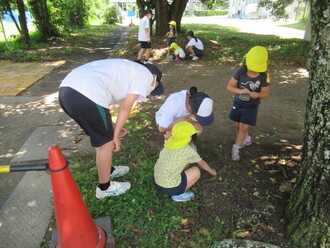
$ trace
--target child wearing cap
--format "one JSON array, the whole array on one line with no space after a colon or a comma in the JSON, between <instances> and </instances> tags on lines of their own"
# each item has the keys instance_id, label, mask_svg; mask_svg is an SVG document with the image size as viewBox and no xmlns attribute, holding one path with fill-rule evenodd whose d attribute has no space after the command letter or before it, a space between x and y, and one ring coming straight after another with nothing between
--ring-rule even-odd
<instances>
[{"instance_id":1,"label":"child wearing cap","mask_svg":"<svg viewBox=\"0 0 330 248\"><path fill-rule=\"evenodd\" d=\"M174 125L172 131L167 131L164 136L166 140L164 146L155 165L154 172L154 176L155 182L160 191L165 194L170 196L173 200L178 202L191 200L191 198L195 196L193 192L185 192L198 181L201 175L200 169L196 166L194 166L186 170L184 170L187 164L196 163L203 169L214 176L217 174L215 170L210 167L189 144L192 136L193 135L199 132L192 124L186 121L182 121Z\"/></svg>"},{"instance_id":2,"label":"child wearing cap","mask_svg":"<svg viewBox=\"0 0 330 248\"><path fill-rule=\"evenodd\" d=\"M196 60L203 55L204 47L203 43L202 42L199 38L196 38L193 31L188 31L186 35L189 41L185 48L192 58L192 60Z\"/></svg>"},{"instance_id":3,"label":"child wearing cap","mask_svg":"<svg viewBox=\"0 0 330 248\"><path fill-rule=\"evenodd\" d=\"M185 54L183 49L179 46L178 45L177 43L173 42L169 47L170 50L173 51L174 54L176 58L175 57L175 61L180 61L180 60L185 58Z\"/></svg>"},{"instance_id":4,"label":"child wearing cap","mask_svg":"<svg viewBox=\"0 0 330 248\"><path fill-rule=\"evenodd\" d=\"M240 159L239 150L252 144L251 138L249 135L249 128L256 125L258 110L261 98L266 98L270 95L269 78L269 74L265 72L267 71L268 53L265 47L259 46L254 46L246 55L244 65L235 71L227 86L227 90L235 95L233 105L229 117L232 120L237 131L235 142L232 147L231 154L233 161L239 161Z\"/></svg>"},{"instance_id":5,"label":"child wearing cap","mask_svg":"<svg viewBox=\"0 0 330 248\"><path fill-rule=\"evenodd\" d=\"M213 100L206 94L202 92L198 92L197 87L192 87L188 90L185 90L171 94L162 105L155 115L157 125L160 132L165 132L171 130L176 123L183 121L187 121L192 123L198 131L202 131L204 126L208 126L212 124L214 120L213 107Z\"/></svg>"},{"instance_id":6,"label":"child wearing cap","mask_svg":"<svg viewBox=\"0 0 330 248\"><path fill-rule=\"evenodd\" d=\"M168 23L169 25L169 29L167 33L166 32L167 40L167 45L169 46L174 42L176 42L177 31L176 30L176 22L172 20Z\"/></svg>"}]
</instances>

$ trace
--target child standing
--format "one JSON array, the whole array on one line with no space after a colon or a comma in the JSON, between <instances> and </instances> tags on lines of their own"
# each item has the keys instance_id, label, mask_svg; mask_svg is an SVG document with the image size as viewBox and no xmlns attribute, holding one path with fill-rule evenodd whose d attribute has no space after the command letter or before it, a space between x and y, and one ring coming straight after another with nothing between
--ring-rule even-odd
<instances>
[{"instance_id":1,"label":"child standing","mask_svg":"<svg viewBox=\"0 0 330 248\"><path fill-rule=\"evenodd\" d=\"M151 51L151 44L150 29L149 20L151 19L152 15L152 11L153 10L150 9L146 10L144 15L140 20L139 30L138 35L138 39L140 43L140 50L138 54L138 60L142 60L142 56L145 55L145 59L144 63L147 64L152 64L152 63L149 59Z\"/></svg>"},{"instance_id":2,"label":"child standing","mask_svg":"<svg viewBox=\"0 0 330 248\"><path fill-rule=\"evenodd\" d=\"M185 54L182 48L180 46L179 47L177 43L173 42L170 46L169 49L174 52L175 58L176 56L175 61L180 61L180 60L185 58Z\"/></svg>"},{"instance_id":3,"label":"child standing","mask_svg":"<svg viewBox=\"0 0 330 248\"><path fill-rule=\"evenodd\" d=\"M186 34L189 41L185 48L186 48L187 52L190 53L190 56L193 57L192 60L198 60L198 57L201 57L203 54L204 48L203 44L201 40L195 37L193 31L188 31L188 33Z\"/></svg>"},{"instance_id":4,"label":"child standing","mask_svg":"<svg viewBox=\"0 0 330 248\"><path fill-rule=\"evenodd\" d=\"M203 169L215 177L216 171L209 166L189 144L192 136L198 132L191 123L184 121L174 125L172 131L167 131L164 136L166 140L164 146L156 163L154 170L154 175L155 181L160 191L165 194L171 196L172 200L179 202L184 201L189 201L194 196L194 192L185 192L198 181L201 175L200 169L198 167L194 166L184 171L185 166L190 163L196 163Z\"/></svg>"},{"instance_id":5,"label":"child standing","mask_svg":"<svg viewBox=\"0 0 330 248\"><path fill-rule=\"evenodd\" d=\"M248 133L250 126L255 126L257 118L259 104L261 98L266 98L270 95L269 78L269 74L265 72L267 69L268 53L265 47L259 46L255 46L246 54L245 63L247 63L235 71L227 86L227 90L235 95L233 106L231 111L229 117L234 123L235 128L237 129L237 133L235 143L232 148L231 153L233 161L240 161L239 150L252 144L252 140Z\"/></svg>"}]
</instances>

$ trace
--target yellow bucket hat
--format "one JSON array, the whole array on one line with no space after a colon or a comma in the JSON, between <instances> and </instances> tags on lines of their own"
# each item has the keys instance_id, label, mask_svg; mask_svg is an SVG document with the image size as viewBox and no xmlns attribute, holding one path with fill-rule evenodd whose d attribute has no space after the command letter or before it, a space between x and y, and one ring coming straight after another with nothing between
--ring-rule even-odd
<instances>
[{"instance_id":1,"label":"yellow bucket hat","mask_svg":"<svg viewBox=\"0 0 330 248\"><path fill-rule=\"evenodd\" d=\"M169 139L165 141L164 147L166 147L170 149L178 149L183 147L187 145L190 141L193 134L200 133L200 131L197 131L193 125L190 122L184 121L177 123L173 126L172 131L172 135Z\"/></svg>"},{"instance_id":2,"label":"yellow bucket hat","mask_svg":"<svg viewBox=\"0 0 330 248\"><path fill-rule=\"evenodd\" d=\"M180 48L177 43L173 42L172 42L170 46L171 50L173 48L176 50L180 49Z\"/></svg>"},{"instance_id":3,"label":"yellow bucket hat","mask_svg":"<svg viewBox=\"0 0 330 248\"><path fill-rule=\"evenodd\" d=\"M256 46L252 48L251 48L247 54L246 55L246 64L248 69L255 72L264 72L267 70L268 54L268 53L265 47L260 46Z\"/></svg>"},{"instance_id":4,"label":"yellow bucket hat","mask_svg":"<svg viewBox=\"0 0 330 248\"><path fill-rule=\"evenodd\" d=\"M175 21L171 21L167 24L171 25L176 26L176 22Z\"/></svg>"}]
</instances>

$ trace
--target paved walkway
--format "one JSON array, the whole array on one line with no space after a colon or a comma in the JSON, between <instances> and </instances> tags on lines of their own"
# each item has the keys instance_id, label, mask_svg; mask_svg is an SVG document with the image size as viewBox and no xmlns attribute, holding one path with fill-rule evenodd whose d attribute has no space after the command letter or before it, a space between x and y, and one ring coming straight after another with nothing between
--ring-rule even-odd
<instances>
[{"instance_id":1,"label":"paved walkway","mask_svg":"<svg viewBox=\"0 0 330 248\"><path fill-rule=\"evenodd\" d=\"M0 157L0 161L8 163L8 158L12 158L9 164L28 162L32 163L41 162L47 162L48 158L47 153L48 148L54 144L58 144L66 156L78 150L81 152L91 150L88 138L80 140L80 129L65 113L58 111L60 108L57 101L57 92L46 97L12 96L0 96L1 103L0 106L0 130L2 137L0 144L1 150ZM19 176L11 176L17 173L5 174L0 174L0 208L0 248L32 248L39 247L42 242L48 227L49 221L53 214L52 193L50 176L48 172L43 171L35 172L34 171L23 173ZM108 49L115 49L126 41L130 28L128 27L120 26L112 33L108 43L114 46ZM13 192L6 191L10 184L15 185Z\"/></svg>"}]
</instances>

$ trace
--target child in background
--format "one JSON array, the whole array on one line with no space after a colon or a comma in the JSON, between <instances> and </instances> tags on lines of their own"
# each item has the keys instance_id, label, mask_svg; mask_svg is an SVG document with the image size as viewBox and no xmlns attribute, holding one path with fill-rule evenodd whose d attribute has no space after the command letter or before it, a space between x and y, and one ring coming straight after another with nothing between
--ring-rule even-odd
<instances>
[{"instance_id":1,"label":"child in background","mask_svg":"<svg viewBox=\"0 0 330 248\"><path fill-rule=\"evenodd\" d=\"M179 202L192 200L190 199L195 196L193 192L185 192L198 181L201 175L200 169L196 166L194 166L186 170L183 169L190 163L196 163L203 169L214 176L217 174L215 170L210 167L189 144L192 136L198 132L192 124L186 121L185 121L174 124L172 131L167 131L164 136L166 140L164 146L156 163L154 170L154 175L155 181L160 191L165 194L171 196L172 200Z\"/></svg>"},{"instance_id":2,"label":"child in background","mask_svg":"<svg viewBox=\"0 0 330 248\"><path fill-rule=\"evenodd\" d=\"M265 72L267 70L268 54L266 48L259 46L254 46L246 55L244 65L235 71L227 86L227 90L235 95L233 106L231 111L229 117L234 123L237 133L235 143L232 148L231 153L233 161L240 161L239 150L252 144L252 140L248 133L250 126L255 126L257 118L259 104L261 98L268 98L270 91L269 82L269 74Z\"/></svg>"},{"instance_id":3,"label":"child in background","mask_svg":"<svg viewBox=\"0 0 330 248\"><path fill-rule=\"evenodd\" d=\"M176 45L178 44L174 42L170 45L169 50L173 52L176 58L175 57L175 61L180 61L180 60L185 58L185 54L183 50L180 46Z\"/></svg>"},{"instance_id":4,"label":"child in background","mask_svg":"<svg viewBox=\"0 0 330 248\"><path fill-rule=\"evenodd\" d=\"M167 45L169 46L174 42L176 42L177 31L176 30L176 22L174 21L172 21L168 23L169 25L169 29L167 33L166 32L167 40Z\"/></svg>"},{"instance_id":5,"label":"child in background","mask_svg":"<svg viewBox=\"0 0 330 248\"><path fill-rule=\"evenodd\" d=\"M189 41L185 48L186 48L188 54L189 52L190 54L190 56L193 57L192 60L196 60L203 55L204 48L203 44L201 40L195 37L193 31L188 31L188 33L186 34Z\"/></svg>"}]
</instances>

